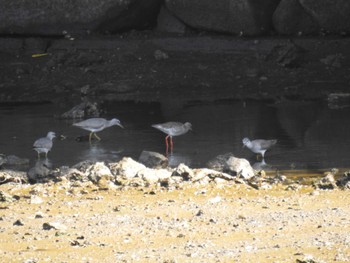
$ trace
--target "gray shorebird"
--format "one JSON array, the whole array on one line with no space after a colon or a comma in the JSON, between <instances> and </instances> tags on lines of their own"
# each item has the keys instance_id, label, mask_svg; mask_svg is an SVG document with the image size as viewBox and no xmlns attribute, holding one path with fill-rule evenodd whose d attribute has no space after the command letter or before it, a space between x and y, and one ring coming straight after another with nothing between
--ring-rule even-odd
<instances>
[{"instance_id":1,"label":"gray shorebird","mask_svg":"<svg viewBox=\"0 0 350 263\"><path fill-rule=\"evenodd\" d=\"M106 128L116 125L122 127L120 128L124 128L118 119L114 118L110 120L107 120L103 118L92 118L76 123L72 125L89 131L90 131L89 140L90 143L93 134L98 140L101 140L101 138L97 136L96 132L102 131Z\"/></svg>"},{"instance_id":2,"label":"gray shorebird","mask_svg":"<svg viewBox=\"0 0 350 263\"><path fill-rule=\"evenodd\" d=\"M170 150L172 153L173 149L173 142L172 137L174 136L178 136L182 135L186 133L190 130L192 130L192 124L188 122L184 123L178 122L165 122L167 123L155 124L151 126L163 132L168 135L165 137L166 149L166 153L168 153L169 144L168 143L168 139L169 137L170 145Z\"/></svg>"},{"instance_id":3,"label":"gray shorebird","mask_svg":"<svg viewBox=\"0 0 350 263\"><path fill-rule=\"evenodd\" d=\"M47 156L48 152L52 149L53 143L52 141L56 136L54 132L50 131L47 135L48 136L40 138L34 142L33 147L33 149L38 153L38 157L40 160L40 155L41 153L45 153L45 157L47 158Z\"/></svg>"},{"instance_id":4,"label":"gray shorebird","mask_svg":"<svg viewBox=\"0 0 350 263\"><path fill-rule=\"evenodd\" d=\"M268 140L260 139L252 140L252 141L247 138L245 138L241 141L243 142L243 147L247 147L249 149L253 152L257 154L261 154L262 158L263 160L265 152L277 143L277 141L276 139Z\"/></svg>"}]
</instances>

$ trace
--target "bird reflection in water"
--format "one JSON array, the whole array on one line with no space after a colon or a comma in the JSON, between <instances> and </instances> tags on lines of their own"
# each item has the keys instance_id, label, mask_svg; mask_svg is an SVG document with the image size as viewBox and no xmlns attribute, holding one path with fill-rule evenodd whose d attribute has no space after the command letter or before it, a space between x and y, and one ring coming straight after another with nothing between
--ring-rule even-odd
<instances>
[{"instance_id":1,"label":"bird reflection in water","mask_svg":"<svg viewBox=\"0 0 350 263\"><path fill-rule=\"evenodd\" d=\"M263 158L261 162L255 162L252 166L253 169L257 171L266 170L273 170L273 166L266 163L264 159Z\"/></svg>"},{"instance_id":2,"label":"bird reflection in water","mask_svg":"<svg viewBox=\"0 0 350 263\"><path fill-rule=\"evenodd\" d=\"M47 158L43 159L38 159L35 163L35 164L28 172L28 178L29 182L33 182L34 183L38 181L39 180L41 180L49 175L51 171L53 166L51 161Z\"/></svg>"},{"instance_id":3,"label":"bird reflection in water","mask_svg":"<svg viewBox=\"0 0 350 263\"><path fill-rule=\"evenodd\" d=\"M177 153L172 153L167 155L169 163L170 168L171 167L175 167L182 163L188 166L191 166L192 162L192 159L190 157L183 154Z\"/></svg>"},{"instance_id":4,"label":"bird reflection in water","mask_svg":"<svg viewBox=\"0 0 350 263\"><path fill-rule=\"evenodd\" d=\"M97 143L98 144L90 144L88 148L83 151L82 152L80 158L82 160L101 161L107 161L107 160L111 161L115 161L120 159L121 157L121 153L125 150L121 149L113 150L114 151L105 149L102 145Z\"/></svg>"}]
</instances>

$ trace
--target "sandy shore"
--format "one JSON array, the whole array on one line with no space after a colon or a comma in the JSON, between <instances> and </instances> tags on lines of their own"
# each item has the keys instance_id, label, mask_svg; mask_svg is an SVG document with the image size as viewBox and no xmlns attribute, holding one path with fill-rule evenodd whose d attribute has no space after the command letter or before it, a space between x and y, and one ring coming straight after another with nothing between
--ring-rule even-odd
<instances>
[{"instance_id":1,"label":"sandy shore","mask_svg":"<svg viewBox=\"0 0 350 263\"><path fill-rule=\"evenodd\" d=\"M315 261L300 261L304 262L350 262L350 216L349 191L335 190L328 191L318 190L308 186L303 186L298 190L286 190L284 186L276 186L268 190L256 190L244 184L232 184L219 187L214 185L191 187L170 191L161 188L117 189L102 190L90 183L74 183L61 182L35 185L20 185L6 184L0 186L0 190L15 198L10 202L0 202L0 244L1 262L294 262L312 256Z\"/></svg>"}]
</instances>

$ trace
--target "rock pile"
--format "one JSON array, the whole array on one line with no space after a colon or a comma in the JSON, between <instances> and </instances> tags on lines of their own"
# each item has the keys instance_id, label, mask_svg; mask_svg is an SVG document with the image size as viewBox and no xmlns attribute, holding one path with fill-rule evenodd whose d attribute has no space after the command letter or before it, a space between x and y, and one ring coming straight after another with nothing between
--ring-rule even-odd
<instances>
[{"instance_id":1,"label":"rock pile","mask_svg":"<svg viewBox=\"0 0 350 263\"><path fill-rule=\"evenodd\" d=\"M350 189L350 172L346 172L343 176L338 176L338 169L333 169L322 177L308 183L286 177L278 172L267 175L265 171L260 169L259 171L253 169L247 160L235 157L230 153L220 155L208 162L208 168L195 168L193 169L182 163L175 167L170 167L168 160L165 156L155 152L143 151L140 156L138 162L129 157L125 157L118 162L95 162L87 160L79 163L71 167L63 166L59 168L53 168L51 163L47 161L37 161L34 167L25 172L12 169L4 169L0 170L0 184L11 183L39 183L60 182L64 181L72 184L77 183L90 183L97 186L100 189L104 190L128 187L158 187L168 189L182 189L186 187L207 186L207 185L220 186L227 184L244 184L255 189L268 189L273 187L273 185L285 185L287 190L295 190L300 188L304 184L311 184L317 189L327 190L338 189Z\"/></svg>"}]
</instances>

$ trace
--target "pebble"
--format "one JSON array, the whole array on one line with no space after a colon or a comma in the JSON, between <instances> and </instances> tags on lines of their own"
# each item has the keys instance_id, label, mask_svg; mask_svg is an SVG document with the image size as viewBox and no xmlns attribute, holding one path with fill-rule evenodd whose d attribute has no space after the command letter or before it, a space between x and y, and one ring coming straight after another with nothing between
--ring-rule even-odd
<instances>
[{"instance_id":1,"label":"pebble","mask_svg":"<svg viewBox=\"0 0 350 263\"><path fill-rule=\"evenodd\" d=\"M64 225L58 222L47 222L49 223L44 223L43 225L43 229L45 230L49 230L53 229L62 231L67 230L67 226Z\"/></svg>"},{"instance_id":2,"label":"pebble","mask_svg":"<svg viewBox=\"0 0 350 263\"><path fill-rule=\"evenodd\" d=\"M22 220L20 219L16 220L13 224L15 226L23 226L24 224Z\"/></svg>"},{"instance_id":3,"label":"pebble","mask_svg":"<svg viewBox=\"0 0 350 263\"><path fill-rule=\"evenodd\" d=\"M43 199L36 195L32 195L30 198L30 204L40 204L44 202Z\"/></svg>"}]
</instances>

